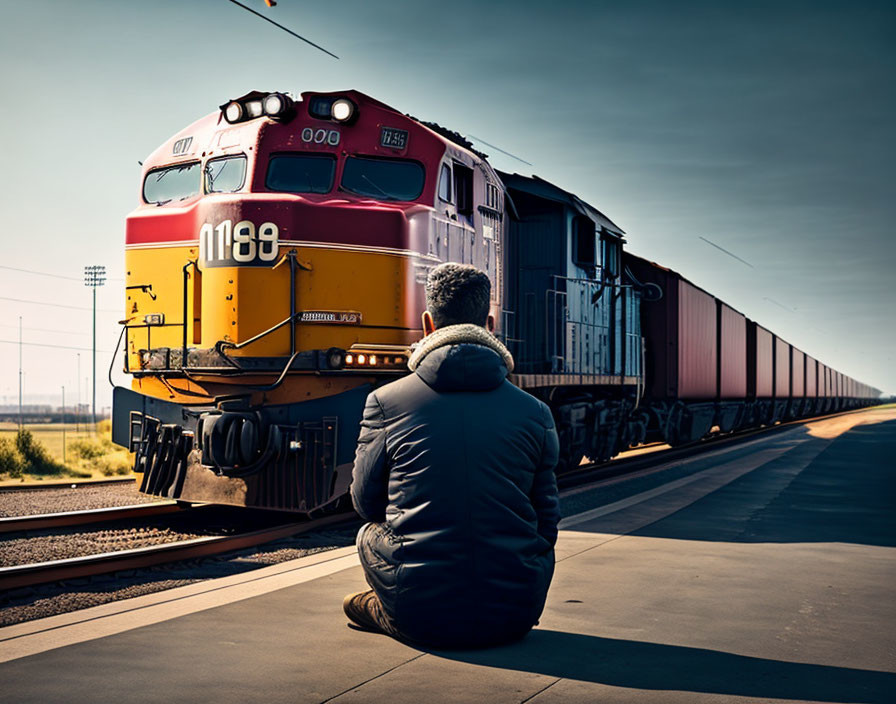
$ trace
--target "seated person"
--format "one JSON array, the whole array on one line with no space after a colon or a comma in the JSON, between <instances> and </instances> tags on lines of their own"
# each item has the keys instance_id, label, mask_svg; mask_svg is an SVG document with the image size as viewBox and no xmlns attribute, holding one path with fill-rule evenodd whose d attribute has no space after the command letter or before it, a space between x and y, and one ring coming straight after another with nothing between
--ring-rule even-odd
<instances>
[{"instance_id":1,"label":"seated person","mask_svg":"<svg viewBox=\"0 0 896 704\"><path fill-rule=\"evenodd\" d=\"M492 335L493 321L489 315L490 281L484 273L470 266L447 263L432 270L425 285L427 310L423 315L424 338L408 360L412 374L376 389L367 397L355 459L351 494L356 511L367 521L358 534L358 551L370 590L345 597L344 612L358 626L424 646L448 648L486 647L521 639L536 624L542 612L553 573L559 506L554 468L558 458L558 439L549 407L505 379L514 366L510 352Z\"/></svg>"}]
</instances>

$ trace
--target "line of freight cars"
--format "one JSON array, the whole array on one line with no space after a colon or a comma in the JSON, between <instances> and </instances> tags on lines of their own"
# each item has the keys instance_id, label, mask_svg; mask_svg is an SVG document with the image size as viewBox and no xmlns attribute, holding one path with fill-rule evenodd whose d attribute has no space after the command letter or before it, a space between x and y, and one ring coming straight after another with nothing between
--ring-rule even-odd
<instances>
[{"instance_id":1,"label":"line of freight cars","mask_svg":"<svg viewBox=\"0 0 896 704\"><path fill-rule=\"evenodd\" d=\"M676 272L625 251L624 260L627 272L636 283L657 285L664 293L658 301L641 301L641 318L645 360L645 388L641 408L651 414L646 440L662 440L674 446L696 441L710 432L715 425L723 432L866 406L876 403L880 392L824 365L681 276Z\"/></svg>"}]
</instances>

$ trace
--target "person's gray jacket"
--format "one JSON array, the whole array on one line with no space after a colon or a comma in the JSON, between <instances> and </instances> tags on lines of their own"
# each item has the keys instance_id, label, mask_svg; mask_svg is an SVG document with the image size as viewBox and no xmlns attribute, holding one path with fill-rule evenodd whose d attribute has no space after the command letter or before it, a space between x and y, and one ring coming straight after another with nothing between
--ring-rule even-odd
<instances>
[{"instance_id":1,"label":"person's gray jacket","mask_svg":"<svg viewBox=\"0 0 896 704\"><path fill-rule=\"evenodd\" d=\"M369 523L359 532L358 547L365 574L398 632L409 640L437 647L475 647L509 641L523 636L539 619L553 572L559 510L554 467L558 458L558 439L548 406L506 380L513 361L506 349L482 327L467 325L442 328L426 338L410 361L415 373L375 390L367 397L350 488L355 509Z\"/></svg>"}]
</instances>

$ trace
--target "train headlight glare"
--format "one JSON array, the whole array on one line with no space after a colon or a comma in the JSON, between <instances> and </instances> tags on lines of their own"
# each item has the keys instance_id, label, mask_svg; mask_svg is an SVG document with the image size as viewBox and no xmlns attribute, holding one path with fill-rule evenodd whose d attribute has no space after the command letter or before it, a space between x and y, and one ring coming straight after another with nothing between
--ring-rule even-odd
<instances>
[{"instance_id":1,"label":"train headlight glare","mask_svg":"<svg viewBox=\"0 0 896 704\"><path fill-rule=\"evenodd\" d=\"M224 116L226 121L231 124L240 121L244 115L244 110L242 105L238 102L232 100L226 107L224 111Z\"/></svg>"},{"instance_id":2,"label":"train headlight glare","mask_svg":"<svg viewBox=\"0 0 896 704\"><path fill-rule=\"evenodd\" d=\"M245 106L249 116L252 118L260 117L263 113L262 100L251 100L246 103Z\"/></svg>"},{"instance_id":3,"label":"train headlight glare","mask_svg":"<svg viewBox=\"0 0 896 704\"><path fill-rule=\"evenodd\" d=\"M354 356L351 354L347 354L345 357L345 363L351 365L349 364L353 364L354 360Z\"/></svg>"},{"instance_id":4,"label":"train headlight glare","mask_svg":"<svg viewBox=\"0 0 896 704\"><path fill-rule=\"evenodd\" d=\"M331 115L334 120L341 122L347 121L354 115L355 107L353 103L346 99L339 99L333 102L331 110Z\"/></svg>"},{"instance_id":5,"label":"train headlight glare","mask_svg":"<svg viewBox=\"0 0 896 704\"><path fill-rule=\"evenodd\" d=\"M377 357L374 355L370 355L369 359L369 363L371 366L375 366L377 362Z\"/></svg>"},{"instance_id":6,"label":"train headlight glare","mask_svg":"<svg viewBox=\"0 0 896 704\"><path fill-rule=\"evenodd\" d=\"M366 361L366 355L362 354L357 355L357 360L358 364L364 364Z\"/></svg>"}]
</instances>

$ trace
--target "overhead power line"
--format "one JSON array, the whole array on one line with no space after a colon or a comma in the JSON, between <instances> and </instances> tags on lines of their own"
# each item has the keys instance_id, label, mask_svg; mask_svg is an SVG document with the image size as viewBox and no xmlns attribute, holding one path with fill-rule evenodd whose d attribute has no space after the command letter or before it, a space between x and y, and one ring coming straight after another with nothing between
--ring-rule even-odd
<instances>
[{"instance_id":1,"label":"overhead power line","mask_svg":"<svg viewBox=\"0 0 896 704\"><path fill-rule=\"evenodd\" d=\"M80 281L79 277L74 277L51 273L38 271L27 269L0 265L0 269L2 269L19 272L49 277L76 281Z\"/></svg>"},{"instance_id":2,"label":"overhead power line","mask_svg":"<svg viewBox=\"0 0 896 704\"><path fill-rule=\"evenodd\" d=\"M281 29L291 35L319 50L338 60L338 56L300 35L260 13L241 3L236 0L228 0L232 3L238 6Z\"/></svg>"},{"instance_id":3,"label":"overhead power line","mask_svg":"<svg viewBox=\"0 0 896 704\"><path fill-rule=\"evenodd\" d=\"M27 346L32 346L48 348L73 350L82 351L91 351L92 348L70 346L28 342L22 341L21 344ZM19 341L0 340L0 343L7 344L20 345ZM101 352L105 354L112 354L112 351L108 350L97 350L97 352Z\"/></svg>"},{"instance_id":4,"label":"overhead power line","mask_svg":"<svg viewBox=\"0 0 896 704\"><path fill-rule=\"evenodd\" d=\"M767 301L780 308L789 312L793 313L797 312L797 310L781 303L769 297L763 297L763 300Z\"/></svg>"},{"instance_id":5,"label":"overhead power line","mask_svg":"<svg viewBox=\"0 0 896 704\"><path fill-rule=\"evenodd\" d=\"M517 156L471 134L468 134L467 137L501 153L514 159L530 166L533 166L533 164Z\"/></svg>"},{"instance_id":6,"label":"overhead power line","mask_svg":"<svg viewBox=\"0 0 896 704\"><path fill-rule=\"evenodd\" d=\"M0 265L0 269L42 276L74 281L81 281L81 277L68 276L59 274L28 269L8 266L4 265ZM107 280L123 281L123 279L117 278L113 279L111 278Z\"/></svg>"},{"instance_id":7,"label":"overhead power line","mask_svg":"<svg viewBox=\"0 0 896 704\"><path fill-rule=\"evenodd\" d=\"M702 236L699 236L700 239L731 257L737 260L751 268L754 268L752 264L722 247Z\"/></svg>"},{"instance_id":8,"label":"overhead power line","mask_svg":"<svg viewBox=\"0 0 896 704\"><path fill-rule=\"evenodd\" d=\"M82 332L63 330L50 329L30 327L26 327L21 328L24 330L39 332L43 332L64 335L89 336L90 332ZM0 327L13 328L17 328L20 326L7 324L0 324Z\"/></svg>"},{"instance_id":9,"label":"overhead power line","mask_svg":"<svg viewBox=\"0 0 896 704\"><path fill-rule=\"evenodd\" d=\"M52 307L79 310L92 311L91 307L74 306L62 304L24 299L0 296L0 300L39 305ZM122 309L97 309L98 311L114 313L123 313Z\"/></svg>"}]
</instances>

